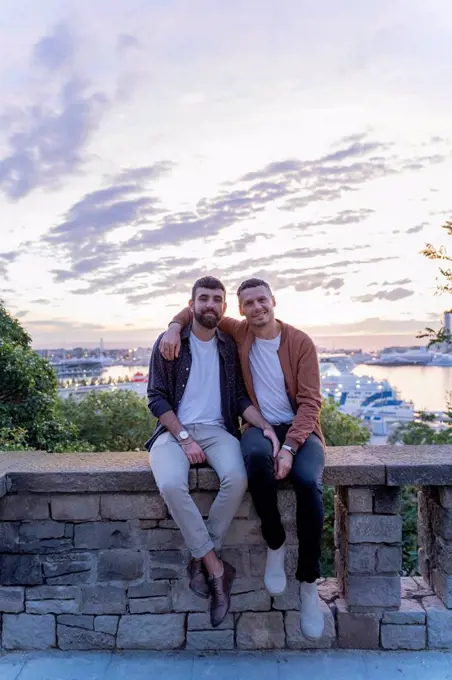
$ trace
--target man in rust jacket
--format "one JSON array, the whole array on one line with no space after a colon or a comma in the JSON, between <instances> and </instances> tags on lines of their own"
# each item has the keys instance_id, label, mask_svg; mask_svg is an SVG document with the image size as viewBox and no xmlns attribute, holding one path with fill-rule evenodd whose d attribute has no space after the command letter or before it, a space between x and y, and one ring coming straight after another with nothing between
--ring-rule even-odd
<instances>
[{"instance_id":1,"label":"man in rust jacket","mask_svg":"<svg viewBox=\"0 0 452 680\"><path fill-rule=\"evenodd\" d=\"M264 417L274 428L281 444L281 450L274 456L271 444L257 427L249 427L242 436L241 445L248 476L248 486L262 526L262 534L268 545L264 582L271 595L280 595L286 588L286 577L284 568L285 550L285 533L277 504L277 481L290 474L297 500L297 529L299 549L296 577L300 582L300 627L306 638L314 640L322 636L324 624L316 582L320 575L319 567L323 524L322 480L325 456L325 444L320 425L321 400L319 366L315 345L307 334L276 319L274 314L275 300L269 285L260 279L249 279L241 284L237 292L240 312L245 318L242 322L224 316L218 327L233 337L237 344L247 392ZM174 318L160 343L160 350L167 359L177 356L180 348L180 330L191 321L191 312L186 308Z\"/></svg>"}]
</instances>

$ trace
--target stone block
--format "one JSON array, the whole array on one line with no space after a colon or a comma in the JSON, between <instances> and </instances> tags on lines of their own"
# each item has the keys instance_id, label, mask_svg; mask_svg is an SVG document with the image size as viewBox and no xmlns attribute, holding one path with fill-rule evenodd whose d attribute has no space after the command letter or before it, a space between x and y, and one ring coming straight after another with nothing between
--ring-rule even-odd
<instances>
[{"instance_id":1,"label":"stone block","mask_svg":"<svg viewBox=\"0 0 452 680\"><path fill-rule=\"evenodd\" d=\"M211 506L215 499L217 494L216 492L200 491L194 491L191 495L194 502L203 517L207 517L210 511Z\"/></svg>"},{"instance_id":2,"label":"stone block","mask_svg":"<svg viewBox=\"0 0 452 680\"><path fill-rule=\"evenodd\" d=\"M373 494L372 489L365 487L351 487L347 489L347 508L349 513L372 513L373 507Z\"/></svg>"},{"instance_id":3,"label":"stone block","mask_svg":"<svg viewBox=\"0 0 452 680\"><path fill-rule=\"evenodd\" d=\"M230 650L234 649L234 634L233 630L216 630L192 631L188 631L186 648L187 650L208 651L217 651Z\"/></svg>"},{"instance_id":4,"label":"stone block","mask_svg":"<svg viewBox=\"0 0 452 680\"><path fill-rule=\"evenodd\" d=\"M381 644L384 649L397 650L418 650L425 649L426 645L426 629L425 625L404 625L382 624L381 629Z\"/></svg>"},{"instance_id":5,"label":"stone block","mask_svg":"<svg viewBox=\"0 0 452 680\"><path fill-rule=\"evenodd\" d=\"M128 587L128 598L147 598L151 597L164 596L170 594L170 582L163 580L161 581L148 581L137 584L133 584Z\"/></svg>"},{"instance_id":6,"label":"stone block","mask_svg":"<svg viewBox=\"0 0 452 680\"><path fill-rule=\"evenodd\" d=\"M184 547L185 543L182 535L179 529L167 529L158 527L154 529L144 530L140 529L137 536L137 547L146 550L165 550L178 549Z\"/></svg>"},{"instance_id":7,"label":"stone block","mask_svg":"<svg viewBox=\"0 0 452 680\"><path fill-rule=\"evenodd\" d=\"M452 509L452 486L442 486L438 487L439 495L439 499L442 506L447 509Z\"/></svg>"},{"instance_id":8,"label":"stone block","mask_svg":"<svg viewBox=\"0 0 452 680\"><path fill-rule=\"evenodd\" d=\"M62 625L90 630L94 630L94 615L80 615L62 614L57 616L57 623Z\"/></svg>"},{"instance_id":9,"label":"stone block","mask_svg":"<svg viewBox=\"0 0 452 680\"><path fill-rule=\"evenodd\" d=\"M444 573L448 574L452 574L452 542L447 542L439 536L435 540L435 563Z\"/></svg>"},{"instance_id":10,"label":"stone block","mask_svg":"<svg viewBox=\"0 0 452 680\"><path fill-rule=\"evenodd\" d=\"M452 609L452 575L448 575L444 573L441 569L434 569L432 573L432 582L433 588L435 592L440 598L444 604L448 609Z\"/></svg>"},{"instance_id":11,"label":"stone block","mask_svg":"<svg viewBox=\"0 0 452 680\"><path fill-rule=\"evenodd\" d=\"M19 532L20 526L18 523L6 522L0 522L0 548L2 553L20 553Z\"/></svg>"},{"instance_id":12,"label":"stone block","mask_svg":"<svg viewBox=\"0 0 452 680\"><path fill-rule=\"evenodd\" d=\"M197 471L197 483L198 489L202 490L211 491L218 491L220 486L218 477L216 473L213 469L209 468L199 468Z\"/></svg>"},{"instance_id":13,"label":"stone block","mask_svg":"<svg viewBox=\"0 0 452 680\"><path fill-rule=\"evenodd\" d=\"M236 576L239 578L244 578L251 577L250 552L247 547L239 548L225 548L221 550L221 558L233 565L236 570Z\"/></svg>"},{"instance_id":14,"label":"stone block","mask_svg":"<svg viewBox=\"0 0 452 680\"><path fill-rule=\"evenodd\" d=\"M294 580L288 580L286 588L283 594L272 598L273 602L272 608L276 610L286 611L291 610L300 610L299 587L299 582Z\"/></svg>"},{"instance_id":15,"label":"stone block","mask_svg":"<svg viewBox=\"0 0 452 680\"><path fill-rule=\"evenodd\" d=\"M19 613L23 611L24 607L24 587L0 587L0 612L9 613Z\"/></svg>"},{"instance_id":16,"label":"stone block","mask_svg":"<svg viewBox=\"0 0 452 680\"><path fill-rule=\"evenodd\" d=\"M143 576L144 560L144 553L138 551L123 549L113 549L115 550L102 551L99 553L98 568L98 581L127 580L137 580Z\"/></svg>"},{"instance_id":17,"label":"stone block","mask_svg":"<svg viewBox=\"0 0 452 680\"><path fill-rule=\"evenodd\" d=\"M101 496L101 514L104 519L111 520L148 519L154 520L157 519L164 519L168 517L168 512L167 507L162 497L158 493L138 494L121 494L105 494Z\"/></svg>"},{"instance_id":18,"label":"stone block","mask_svg":"<svg viewBox=\"0 0 452 680\"><path fill-rule=\"evenodd\" d=\"M264 575L265 571L266 562L267 548L263 546L254 546L249 550L250 564L250 575L253 577L260 577ZM289 550L286 547L286 575L288 572ZM289 551L293 553L293 548Z\"/></svg>"},{"instance_id":19,"label":"stone block","mask_svg":"<svg viewBox=\"0 0 452 680\"><path fill-rule=\"evenodd\" d=\"M431 513L431 518L433 533L448 541L452 540L452 509L447 509L432 502L429 505Z\"/></svg>"},{"instance_id":20,"label":"stone block","mask_svg":"<svg viewBox=\"0 0 452 680\"><path fill-rule=\"evenodd\" d=\"M76 549L93 549L97 550L119 548L128 548L135 547L129 522L121 522L100 522L76 524L74 534L74 545Z\"/></svg>"},{"instance_id":21,"label":"stone block","mask_svg":"<svg viewBox=\"0 0 452 680\"><path fill-rule=\"evenodd\" d=\"M119 621L119 616L100 616L96 616L94 620L94 630L98 632L106 633L110 635L116 635L117 630Z\"/></svg>"},{"instance_id":22,"label":"stone block","mask_svg":"<svg viewBox=\"0 0 452 680\"><path fill-rule=\"evenodd\" d=\"M278 506L281 518L284 520L292 520L296 515L296 499L295 492L291 489L287 490L278 490ZM252 504L251 497L250 498L251 505Z\"/></svg>"},{"instance_id":23,"label":"stone block","mask_svg":"<svg viewBox=\"0 0 452 680\"><path fill-rule=\"evenodd\" d=\"M338 494L334 495L334 545L343 553L345 550L347 544L348 528L348 516L347 511Z\"/></svg>"},{"instance_id":24,"label":"stone block","mask_svg":"<svg viewBox=\"0 0 452 680\"><path fill-rule=\"evenodd\" d=\"M338 633L337 637L338 647L345 649L379 649L380 618L378 614L372 613L356 613L347 611L345 600L340 599L335 602L337 609L337 627Z\"/></svg>"},{"instance_id":25,"label":"stone block","mask_svg":"<svg viewBox=\"0 0 452 680\"><path fill-rule=\"evenodd\" d=\"M172 592L173 610L176 612L205 612L209 611L210 602L209 599L202 599L189 589L189 578L183 578L176 581L172 584Z\"/></svg>"},{"instance_id":26,"label":"stone block","mask_svg":"<svg viewBox=\"0 0 452 680\"><path fill-rule=\"evenodd\" d=\"M328 447L328 464L325 469L323 481L325 485L338 486L365 486L384 485L386 482L386 469L385 462L379 460L379 454L378 450L382 447L345 446L347 447Z\"/></svg>"},{"instance_id":27,"label":"stone block","mask_svg":"<svg viewBox=\"0 0 452 680\"><path fill-rule=\"evenodd\" d=\"M179 579L186 575L187 571L187 566L189 559L189 554L178 550L164 550L160 551L149 551L150 571L150 579Z\"/></svg>"},{"instance_id":28,"label":"stone block","mask_svg":"<svg viewBox=\"0 0 452 680\"><path fill-rule=\"evenodd\" d=\"M418 553L418 567L420 572L422 576L426 581L430 581L431 569L430 562L427 556L424 548L419 548Z\"/></svg>"},{"instance_id":29,"label":"stone block","mask_svg":"<svg viewBox=\"0 0 452 680\"><path fill-rule=\"evenodd\" d=\"M235 518L248 518L253 519L257 518L257 515L253 505L251 497L249 492L245 492L241 503L238 509L235 514ZM278 501L280 496L278 495Z\"/></svg>"},{"instance_id":30,"label":"stone block","mask_svg":"<svg viewBox=\"0 0 452 680\"><path fill-rule=\"evenodd\" d=\"M402 599L400 606L398 610L388 611L384 612L383 615L382 622L386 624L405 625L412 625L416 624L421 625L425 624L426 615L425 611L419 602L415 600L406 599Z\"/></svg>"},{"instance_id":31,"label":"stone block","mask_svg":"<svg viewBox=\"0 0 452 680\"><path fill-rule=\"evenodd\" d=\"M430 603L427 609L427 631L428 647L432 649L452 649L452 611L445 609L440 600L435 608L433 601Z\"/></svg>"},{"instance_id":32,"label":"stone block","mask_svg":"<svg viewBox=\"0 0 452 680\"><path fill-rule=\"evenodd\" d=\"M147 614L142 615L126 615L121 617L119 624L117 636L117 647L120 649L152 649L159 650L178 649L185 643L185 632L184 628L185 618L185 614L161 614L159 615Z\"/></svg>"},{"instance_id":33,"label":"stone block","mask_svg":"<svg viewBox=\"0 0 452 680\"><path fill-rule=\"evenodd\" d=\"M398 515L372 515L350 515L348 522L348 539L350 543L400 543L402 538L402 518Z\"/></svg>"},{"instance_id":34,"label":"stone block","mask_svg":"<svg viewBox=\"0 0 452 680\"><path fill-rule=\"evenodd\" d=\"M15 614L3 614L3 648L9 650L46 650L56 646L55 618L51 615Z\"/></svg>"},{"instance_id":35,"label":"stone block","mask_svg":"<svg viewBox=\"0 0 452 680\"><path fill-rule=\"evenodd\" d=\"M373 510L375 514L391 514L398 515L401 511L401 492L400 487L377 487L374 491L374 501Z\"/></svg>"},{"instance_id":36,"label":"stone block","mask_svg":"<svg viewBox=\"0 0 452 680\"><path fill-rule=\"evenodd\" d=\"M47 497L34 494L13 494L3 497L0 501L0 516L3 521L43 520L49 519L49 500Z\"/></svg>"},{"instance_id":37,"label":"stone block","mask_svg":"<svg viewBox=\"0 0 452 680\"><path fill-rule=\"evenodd\" d=\"M321 602L321 607L324 617L324 631L321 638L315 641L307 639L302 633L300 627L300 616L298 612L292 611L288 611L285 615L285 622L286 640L287 646L291 649L325 649L330 648L335 644L336 636L335 621L331 610L326 603Z\"/></svg>"},{"instance_id":38,"label":"stone block","mask_svg":"<svg viewBox=\"0 0 452 680\"><path fill-rule=\"evenodd\" d=\"M373 544L367 544L363 543L361 544L349 544L348 548L347 563L349 573L371 574L375 572L376 556L377 547Z\"/></svg>"},{"instance_id":39,"label":"stone block","mask_svg":"<svg viewBox=\"0 0 452 680\"><path fill-rule=\"evenodd\" d=\"M98 495L90 494L62 494L51 498L51 515L54 520L62 520L70 522L81 521L93 521L100 520L99 506L100 500Z\"/></svg>"},{"instance_id":40,"label":"stone block","mask_svg":"<svg viewBox=\"0 0 452 680\"><path fill-rule=\"evenodd\" d=\"M39 557L35 555L0 555L0 564L1 584L5 586L10 585L18 585L22 586L31 585L37 585L43 583L43 577Z\"/></svg>"},{"instance_id":41,"label":"stone block","mask_svg":"<svg viewBox=\"0 0 452 680\"><path fill-rule=\"evenodd\" d=\"M27 601L34 600L67 600L76 599L80 594L80 588L73 586L50 586L46 585L44 586L30 587L26 589L26 597Z\"/></svg>"},{"instance_id":42,"label":"stone block","mask_svg":"<svg viewBox=\"0 0 452 680\"><path fill-rule=\"evenodd\" d=\"M93 585L82 585L81 588L82 593L81 600L80 612L86 614L120 614L126 612L126 601L125 588L121 586L111 585L102 585L97 584Z\"/></svg>"},{"instance_id":43,"label":"stone block","mask_svg":"<svg viewBox=\"0 0 452 680\"><path fill-rule=\"evenodd\" d=\"M421 576L414 576L413 579L418 586L418 590L416 592L416 596L425 597L429 596L434 595L433 590L428 582ZM402 580L403 583L403 577Z\"/></svg>"},{"instance_id":44,"label":"stone block","mask_svg":"<svg viewBox=\"0 0 452 680\"><path fill-rule=\"evenodd\" d=\"M261 531L260 520L242 519L234 519L224 540L224 546L238 546L265 545L265 544Z\"/></svg>"},{"instance_id":45,"label":"stone block","mask_svg":"<svg viewBox=\"0 0 452 680\"><path fill-rule=\"evenodd\" d=\"M230 610L231 612L258 611L269 611L271 608L270 594L264 589L254 591L231 595L231 605Z\"/></svg>"},{"instance_id":46,"label":"stone block","mask_svg":"<svg viewBox=\"0 0 452 680\"><path fill-rule=\"evenodd\" d=\"M402 569L402 551L399 546L389 546L386 545L377 547L376 554L376 573L399 573Z\"/></svg>"},{"instance_id":47,"label":"stone block","mask_svg":"<svg viewBox=\"0 0 452 680\"><path fill-rule=\"evenodd\" d=\"M212 627L209 613L190 613L188 616L188 622L187 627L188 631L203 631L205 630L210 631ZM220 625L216 630L234 630L234 619L232 614L229 612Z\"/></svg>"},{"instance_id":48,"label":"stone block","mask_svg":"<svg viewBox=\"0 0 452 680\"><path fill-rule=\"evenodd\" d=\"M281 612L267 612L263 613L242 613L238 620L236 630L236 644L239 649L250 650L261 650L282 649L285 645L285 636L283 620L283 616Z\"/></svg>"},{"instance_id":49,"label":"stone block","mask_svg":"<svg viewBox=\"0 0 452 680\"><path fill-rule=\"evenodd\" d=\"M29 614L39 614L43 615L48 614L77 614L79 611L79 604L74 600L60 600L26 601L26 612Z\"/></svg>"},{"instance_id":50,"label":"stone block","mask_svg":"<svg viewBox=\"0 0 452 680\"><path fill-rule=\"evenodd\" d=\"M65 524L62 522L58 522L51 520L44 520L42 521L31 521L23 522L20 526L20 538L21 542L35 542L47 539L60 538L65 538Z\"/></svg>"},{"instance_id":51,"label":"stone block","mask_svg":"<svg viewBox=\"0 0 452 680\"><path fill-rule=\"evenodd\" d=\"M131 614L141 614L148 613L155 614L168 613L172 611L172 600L170 596L160 596L162 597L141 598L137 598L129 600L129 610Z\"/></svg>"},{"instance_id":52,"label":"stone block","mask_svg":"<svg viewBox=\"0 0 452 680\"><path fill-rule=\"evenodd\" d=\"M41 558L44 575L48 583L58 584L75 584L85 582L90 576L90 572L94 564L94 554L87 552L72 552L64 554L58 554L46 555Z\"/></svg>"},{"instance_id":53,"label":"stone block","mask_svg":"<svg viewBox=\"0 0 452 680\"><path fill-rule=\"evenodd\" d=\"M400 576L371 576L349 575L347 589L347 601L349 606L358 605L364 607L399 607L401 599L400 588Z\"/></svg>"},{"instance_id":54,"label":"stone block","mask_svg":"<svg viewBox=\"0 0 452 680\"><path fill-rule=\"evenodd\" d=\"M62 625L58 624L57 628L58 640L58 645L61 650L66 651L74 650L111 649L115 648L115 636L106 633L88 630L81 628Z\"/></svg>"}]
</instances>

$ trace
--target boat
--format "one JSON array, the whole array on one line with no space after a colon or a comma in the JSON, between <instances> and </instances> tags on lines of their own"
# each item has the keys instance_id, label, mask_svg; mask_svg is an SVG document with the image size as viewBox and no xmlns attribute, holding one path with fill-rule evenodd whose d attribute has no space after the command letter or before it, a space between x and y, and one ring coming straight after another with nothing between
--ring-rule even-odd
<instances>
[{"instance_id":1,"label":"boat","mask_svg":"<svg viewBox=\"0 0 452 680\"><path fill-rule=\"evenodd\" d=\"M320 366L321 374L321 388L322 396L326 399L332 399L338 406L339 411L358 418L365 423L373 434L386 436L399 424L411 422L414 418L415 411L413 402L402 400L397 391L386 379L377 380L370 376L359 376L347 371L340 371L335 363L322 362Z\"/></svg>"},{"instance_id":2,"label":"boat","mask_svg":"<svg viewBox=\"0 0 452 680\"><path fill-rule=\"evenodd\" d=\"M131 378L131 382L136 383L143 383L148 382L148 374L144 374L140 372L136 372Z\"/></svg>"}]
</instances>

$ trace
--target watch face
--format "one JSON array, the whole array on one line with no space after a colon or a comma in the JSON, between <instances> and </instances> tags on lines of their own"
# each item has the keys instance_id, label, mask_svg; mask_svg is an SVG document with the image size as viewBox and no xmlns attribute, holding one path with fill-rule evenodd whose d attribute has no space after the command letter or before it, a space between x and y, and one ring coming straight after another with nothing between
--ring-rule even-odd
<instances>
[{"instance_id":1,"label":"watch face","mask_svg":"<svg viewBox=\"0 0 452 680\"><path fill-rule=\"evenodd\" d=\"M181 440L185 440L189 438L189 433L187 431L183 430L179 433L179 437Z\"/></svg>"}]
</instances>

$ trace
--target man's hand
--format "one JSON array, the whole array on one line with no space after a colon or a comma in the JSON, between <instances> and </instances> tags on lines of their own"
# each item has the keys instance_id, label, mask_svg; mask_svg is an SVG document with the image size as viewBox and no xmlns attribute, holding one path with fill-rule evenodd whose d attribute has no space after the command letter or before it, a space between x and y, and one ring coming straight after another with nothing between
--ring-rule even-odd
<instances>
[{"instance_id":1,"label":"man's hand","mask_svg":"<svg viewBox=\"0 0 452 680\"><path fill-rule=\"evenodd\" d=\"M289 474L293 464L293 457L291 453L285 449L281 449L276 459L277 469L275 476L277 480L283 479Z\"/></svg>"},{"instance_id":2,"label":"man's hand","mask_svg":"<svg viewBox=\"0 0 452 680\"><path fill-rule=\"evenodd\" d=\"M271 441L273 448L273 455L275 459L280 449L280 446L278 438L275 432L271 426L268 426L263 429L263 435Z\"/></svg>"},{"instance_id":3,"label":"man's hand","mask_svg":"<svg viewBox=\"0 0 452 680\"><path fill-rule=\"evenodd\" d=\"M166 360L173 360L179 356L181 345L181 329L179 324L172 323L162 337L159 345L159 349L161 353Z\"/></svg>"},{"instance_id":4,"label":"man's hand","mask_svg":"<svg viewBox=\"0 0 452 680\"><path fill-rule=\"evenodd\" d=\"M189 442L185 442L181 445L190 463L191 464L202 463L206 461L206 456L204 452L197 442L193 440Z\"/></svg>"}]
</instances>

